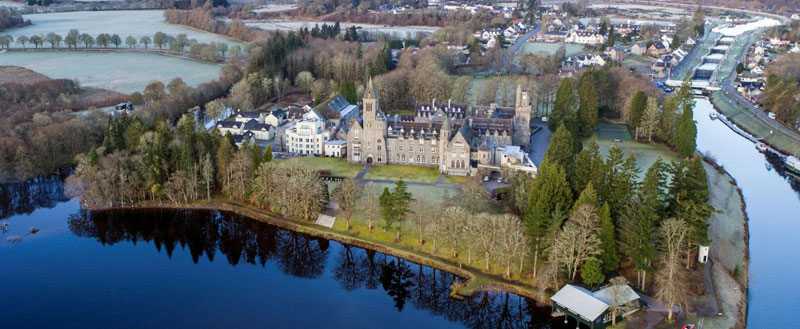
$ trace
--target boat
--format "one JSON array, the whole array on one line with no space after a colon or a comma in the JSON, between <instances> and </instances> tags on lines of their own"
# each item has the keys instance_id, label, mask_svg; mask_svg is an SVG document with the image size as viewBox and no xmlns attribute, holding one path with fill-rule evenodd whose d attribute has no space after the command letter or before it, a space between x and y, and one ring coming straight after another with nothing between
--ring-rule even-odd
<instances>
[{"instance_id":1,"label":"boat","mask_svg":"<svg viewBox=\"0 0 800 329\"><path fill-rule=\"evenodd\" d=\"M715 111L713 111L709 113L709 117L713 120L718 118L718 113Z\"/></svg>"},{"instance_id":2,"label":"boat","mask_svg":"<svg viewBox=\"0 0 800 329\"><path fill-rule=\"evenodd\" d=\"M784 165L786 169L796 174L800 174L800 159L797 158L793 156L788 156L784 161Z\"/></svg>"},{"instance_id":3,"label":"boat","mask_svg":"<svg viewBox=\"0 0 800 329\"><path fill-rule=\"evenodd\" d=\"M756 144L756 147L759 152L765 152L767 151L767 147L765 143L761 142L760 142Z\"/></svg>"}]
</instances>

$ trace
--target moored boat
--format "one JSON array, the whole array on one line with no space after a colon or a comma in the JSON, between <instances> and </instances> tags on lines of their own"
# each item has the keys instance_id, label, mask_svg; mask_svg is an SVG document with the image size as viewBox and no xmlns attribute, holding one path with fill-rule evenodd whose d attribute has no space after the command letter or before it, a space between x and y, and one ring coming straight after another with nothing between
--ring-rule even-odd
<instances>
[{"instance_id":1,"label":"moored boat","mask_svg":"<svg viewBox=\"0 0 800 329\"><path fill-rule=\"evenodd\" d=\"M759 152L765 152L767 151L767 147L765 143L760 142L756 144L756 147Z\"/></svg>"},{"instance_id":2,"label":"moored boat","mask_svg":"<svg viewBox=\"0 0 800 329\"><path fill-rule=\"evenodd\" d=\"M709 113L709 117L713 120L718 118L718 113L714 111L712 111Z\"/></svg>"},{"instance_id":3,"label":"moored boat","mask_svg":"<svg viewBox=\"0 0 800 329\"><path fill-rule=\"evenodd\" d=\"M800 174L800 159L797 158L793 156L788 156L784 161L784 165L786 169L796 174Z\"/></svg>"}]
</instances>

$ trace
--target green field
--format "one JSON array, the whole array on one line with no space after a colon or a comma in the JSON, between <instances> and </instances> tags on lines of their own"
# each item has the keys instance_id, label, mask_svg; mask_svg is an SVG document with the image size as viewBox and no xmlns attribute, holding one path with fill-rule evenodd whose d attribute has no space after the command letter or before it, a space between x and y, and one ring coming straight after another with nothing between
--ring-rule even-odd
<instances>
[{"instance_id":1,"label":"green field","mask_svg":"<svg viewBox=\"0 0 800 329\"><path fill-rule=\"evenodd\" d=\"M534 54L540 52L544 52L548 54L555 54L562 45L566 48L566 52L565 56L570 57L579 54L584 51L584 46L577 44L567 44L563 42L556 43L527 43L523 48L523 53Z\"/></svg>"},{"instance_id":2,"label":"green field","mask_svg":"<svg viewBox=\"0 0 800 329\"><path fill-rule=\"evenodd\" d=\"M394 181L402 179L402 180L411 182L435 183L438 181L440 174L437 167L418 166L398 165L373 165L363 179L382 180L390 180Z\"/></svg>"},{"instance_id":3,"label":"green field","mask_svg":"<svg viewBox=\"0 0 800 329\"><path fill-rule=\"evenodd\" d=\"M598 145L600 152L605 159L611 146L616 146L622 149L626 156L631 153L636 159L640 171L639 178L643 178L646 171L659 157L666 163L679 159L675 154L664 146L653 143L648 144L636 142L631 140L615 142L611 139L598 137L596 134L592 137L584 140L582 144L587 145L593 138Z\"/></svg>"},{"instance_id":4,"label":"green field","mask_svg":"<svg viewBox=\"0 0 800 329\"><path fill-rule=\"evenodd\" d=\"M330 170L333 176L349 177L351 178L356 176L356 175L362 167L362 165L348 163L345 159L341 158L317 157L298 157L287 160L280 160L282 161L286 161L304 168L319 170Z\"/></svg>"}]
</instances>

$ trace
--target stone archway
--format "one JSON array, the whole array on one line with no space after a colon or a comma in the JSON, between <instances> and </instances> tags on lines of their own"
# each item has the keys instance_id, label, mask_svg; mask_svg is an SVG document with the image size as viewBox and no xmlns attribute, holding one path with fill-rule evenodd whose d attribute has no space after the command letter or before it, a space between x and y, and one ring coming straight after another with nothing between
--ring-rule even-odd
<instances>
[{"instance_id":1,"label":"stone archway","mask_svg":"<svg viewBox=\"0 0 800 329\"><path fill-rule=\"evenodd\" d=\"M372 164L373 162L373 157L370 155L369 155L366 160L367 165L368 164Z\"/></svg>"}]
</instances>

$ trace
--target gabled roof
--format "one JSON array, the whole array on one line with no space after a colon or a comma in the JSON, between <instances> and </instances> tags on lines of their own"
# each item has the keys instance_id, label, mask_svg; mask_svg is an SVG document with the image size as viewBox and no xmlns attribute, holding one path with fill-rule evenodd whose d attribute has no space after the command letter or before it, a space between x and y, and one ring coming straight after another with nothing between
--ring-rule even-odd
<instances>
[{"instance_id":1,"label":"gabled roof","mask_svg":"<svg viewBox=\"0 0 800 329\"><path fill-rule=\"evenodd\" d=\"M259 118L261 113L256 111L240 111L235 114L238 116L240 116L244 118Z\"/></svg>"},{"instance_id":2,"label":"gabled roof","mask_svg":"<svg viewBox=\"0 0 800 329\"><path fill-rule=\"evenodd\" d=\"M550 299L554 302L587 320L591 322L599 317L609 308L608 304L594 297L592 293L584 288L567 284L556 293Z\"/></svg>"},{"instance_id":3,"label":"gabled roof","mask_svg":"<svg viewBox=\"0 0 800 329\"><path fill-rule=\"evenodd\" d=\"M231 121L221 121L219 122L218 123L218 127L221 128L238 129L240 128L242 123L241 122Z\"/></svg>"},{"instance_id":4,"label":"gabled roof","mask_svg":"<svg viewBox=\"0 0 800 329\"><path fill-rule=\"evenodd\" d=\"M613 285L600 290L593 293L593 296L609 305L617 307L624 305L632 301L639 299L640 297L630 286L626 285ZM614 293L618 294L617 299L618 303L614 302Z\"/></svg>"},{"instance_id":5,"label":"gabled roof","mask_svg":"<svg viewBox=\"0 0 800 329\"><path fill-rule=\"evenodd\" d=\"M261 123L254 119L253 119L246 122L243 127L246 130L270 130L272 125Z\"/></svg>"}]
</instances>

